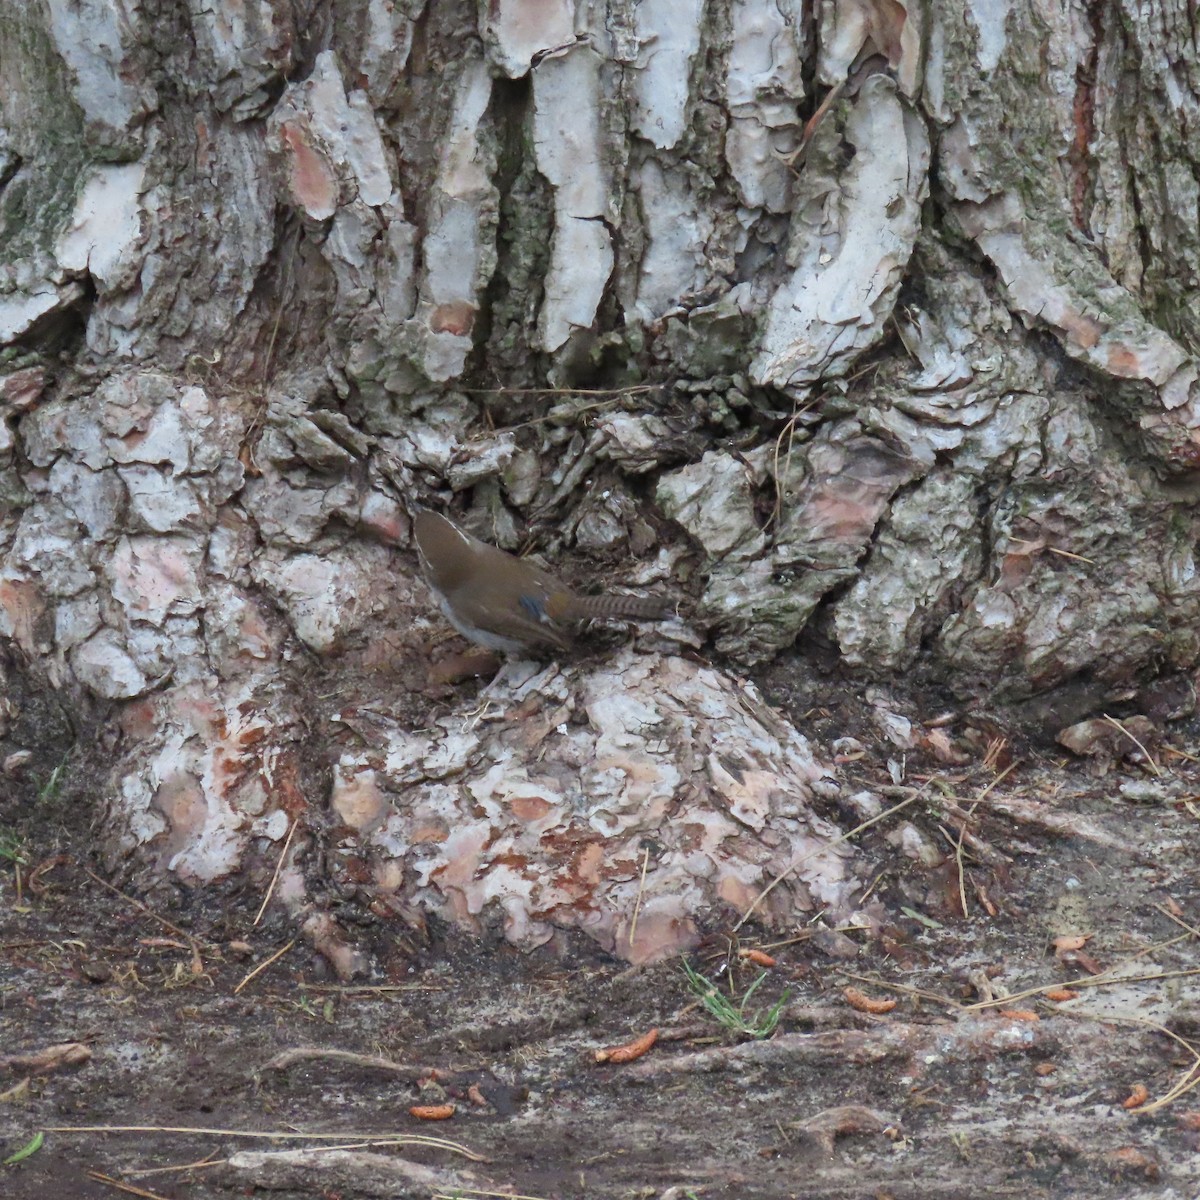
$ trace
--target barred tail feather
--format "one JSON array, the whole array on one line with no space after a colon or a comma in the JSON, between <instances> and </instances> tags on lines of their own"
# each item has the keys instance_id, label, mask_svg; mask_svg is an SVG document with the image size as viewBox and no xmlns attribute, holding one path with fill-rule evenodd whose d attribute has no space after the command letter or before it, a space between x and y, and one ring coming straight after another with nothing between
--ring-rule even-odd
<instances>
[{"instance_id":1,"label":"barred tail feather","mask_svg":"<svg viewBox=\"0 0 1200 1200\"><path fill-rule=\"evenodd\" d=\"M674 613L675 605L669 600L661 597L606 594L597 596L572 596L569 616L576 618L622 618L652 620L666 619Z\"/></svg>"}]
</instances>

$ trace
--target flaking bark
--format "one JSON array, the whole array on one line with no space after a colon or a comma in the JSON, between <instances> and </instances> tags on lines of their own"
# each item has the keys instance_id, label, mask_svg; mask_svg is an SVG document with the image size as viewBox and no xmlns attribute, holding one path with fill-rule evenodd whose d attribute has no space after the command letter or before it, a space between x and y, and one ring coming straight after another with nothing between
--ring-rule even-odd
<instances>
[{"instance_id":1,"label":"flaking bark","mask_svg":"<svg viewBox=\"0 0 1200 1200\"><path fill-rule=\"evenodd\" d=\"M1086 679L1094 707L1149 673L1197 664L1200 382L1196 221L1200 62L1185 0L1149 6L1116 0L1048 13L1036 3L921 5L834 0L816 7L760 0L570 6L391 3L144 5L40 0L1 13L0 230L0 631L43 685L109 703L126 743L106 787L106 854L203 882L270 858L292 824L386 782L385 806L406 805L411 788L445 789L450 812L481 787L471 762L442 778L438 734L409 765L394 747L429 718L421 700L343 754L341 726L318 726L303 680L311 657L346 678L417 657L435 619L407 553L411 502L454 507L489 541L587 560L575 573L675 588L694 608L674 646L710 644L735 666L768 662L818 622L847 666L885 681L917 667L965 698L1016 698ZM778 753L794 734L716 733L734 684L717 674L674 715L739 763L764 772L750 845L759 880L795 859L794 829L825 770L813 755L803 785ZM623 932L602 886L570 915L497 893L473 896L420 879L413 831L393 831L384 869L372 823L351 819L376 890L474 917L494 900L516 930L585 925L618 950ZM627 721L623 755L666 755L678 778L662 821L741 819L712 762L696 778L689 739ZM649 663L626 656L529 701L539 718L598 686L632 697L641 678L685 671L664 642ZM749 900L724 851L693 871L696 910ZM281 899L301 910L308 896L303 871L289 864Z\"/></svg>"}]
</instances>

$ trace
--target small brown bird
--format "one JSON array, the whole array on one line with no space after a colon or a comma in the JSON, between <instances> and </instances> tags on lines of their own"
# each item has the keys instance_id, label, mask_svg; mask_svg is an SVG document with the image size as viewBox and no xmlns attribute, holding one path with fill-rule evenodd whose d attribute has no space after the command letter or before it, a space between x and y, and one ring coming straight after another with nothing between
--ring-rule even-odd
<instances>
[{"instance_id":1,"label":"small brown bird","mask_svg":"<svg viewBox=\"0 0 1200 1200\"><path fill-rule=\"evenodd\" d=\"M663 598L616 595L577 596L545 570L470 536L447 518L430 510L421 510L415 517L414 532L424 574L446 617L467 638L494 651L514 654L536 649L567 650L572 623L589 618L663 619L671 615L675 606Z\"/></svg>"}]
</instances>

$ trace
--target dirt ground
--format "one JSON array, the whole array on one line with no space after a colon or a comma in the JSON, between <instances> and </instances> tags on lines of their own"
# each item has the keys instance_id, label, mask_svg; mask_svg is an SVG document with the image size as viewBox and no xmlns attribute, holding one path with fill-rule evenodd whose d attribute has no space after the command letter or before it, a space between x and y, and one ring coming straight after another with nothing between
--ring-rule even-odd
<instances>
[{"instance_id":1,"label":"dirt ground","mask_svg":"<svg viewBox=\"0 0 1200 1200\"><path fill-rule=\"evenodd\" d=\"M737 1200L741 1198L1166 1197L1193 1200L1200 1194L1200 1088L1171 1096L1200 1073L1200 887L1200 727L1194 717L1160 725L1164 738L1101 770L1056 748L1037 729L1062 714L979 719L979 755L953 766L925 751L907 754L896 786L898 753L870 730L860 689L832 679L798 688L785 662L762 682L831 759L839 737L846 783L914 804L854 838L875 867L872 897L891 916L876 937L811 924L774 936L718 915L692 961L755 1026L782 999L778 1028L762 1039L730 1032L704 1009L678 961L633 970L582 941L530 955L432 923L422 940L349 907L335 915L372 955L373 977L342 986L275 912L255 926L261 887L118 894L89 853L93 765L63 716L27 705L0 752L37 743L35 759L0 784L0 1160L0 1195L16 1200L56 1197L308 1198L497 1196ZM635 1062L597 1064L595 1054L655 1029L659 1041ZM896 706L935 729L936 705L927 699ZM448 1121L417 1120L411 1106L454 1104ZM776 961L764 968L739 952L759 947ZM844 830L858 817L830 808Z\"/></svg>"}]
</instances>

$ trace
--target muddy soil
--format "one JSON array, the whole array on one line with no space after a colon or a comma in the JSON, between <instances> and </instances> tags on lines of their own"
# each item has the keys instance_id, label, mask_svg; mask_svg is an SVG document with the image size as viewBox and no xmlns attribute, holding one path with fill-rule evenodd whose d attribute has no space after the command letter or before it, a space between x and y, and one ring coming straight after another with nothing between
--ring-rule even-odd
<instances>
[{"instance_id":1,"label":"muddy soil","mask_svg":"<svg viewBox=\"0 0 1200 1200\"><path fill-rule=\"evenodd\" d=\"M1163 742L1101 771L1037 736L993 726L972 761L956 766L882 745L856 691L832 682L795 685L784 670L763 682L832 760L835 739L857 735L862 750L840 748L847 784L917 799L902 813L854 838L875 865L872 897L890 917L874 937L819 921L773 936L718 913L691 962L760 1035L778 1005L778 1026L763 1038L726 1028L705 1007L677 961L634 970L578 940L528 954L430 922L423 933L346 907L336 917L372 956L371 978L341 985L274 909L256 926L263 886L117 894L91 854L89 782L97 777L61 714L36 714L42 738L16 727L0 750L38 741L40 752L0 787L0 1159L40 1146L0 1172L0 1195L16 1200L62 1197L388 1197L693 1198L1178 1197L1200 1196L1200 1088L1171 1096L1200 1071L1200 926L1200 736L1194 721L1171 724ZM597 1064L595 1055L658 1028L658 1042L636 1061ZM80 1043L74 1065L34 1057L64 1043ZM455 1108L448 1120L418 1120L414 1105ZM931 722L937 703L926 699L908 710ZM971 815L960 854L955 813ZM829 812L848 831L857 816Z\"/></svg>"}]
</instances>

